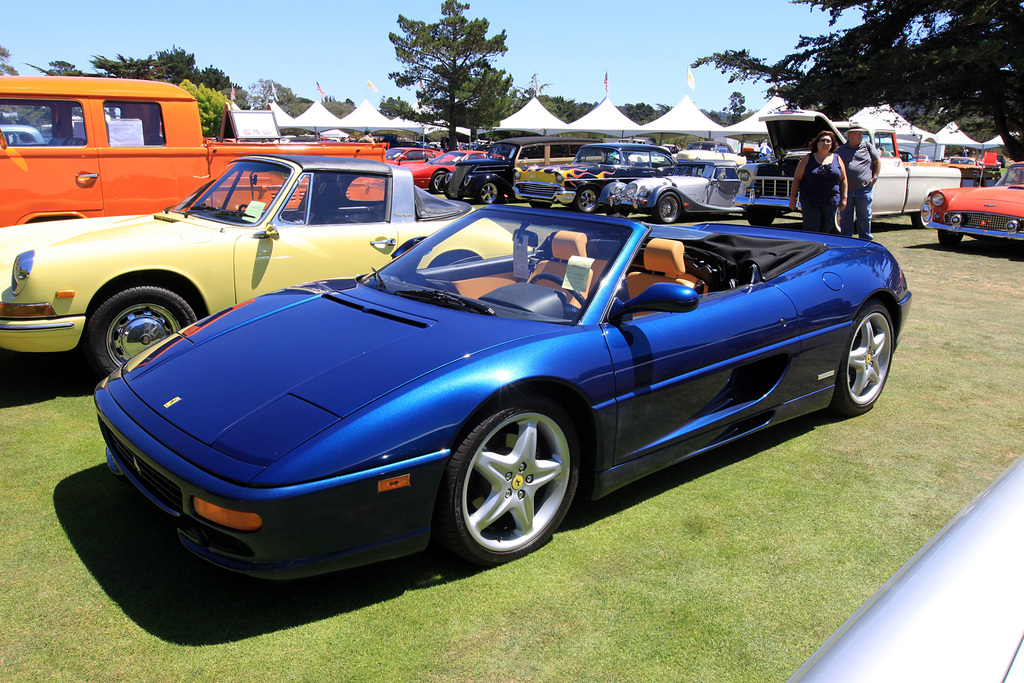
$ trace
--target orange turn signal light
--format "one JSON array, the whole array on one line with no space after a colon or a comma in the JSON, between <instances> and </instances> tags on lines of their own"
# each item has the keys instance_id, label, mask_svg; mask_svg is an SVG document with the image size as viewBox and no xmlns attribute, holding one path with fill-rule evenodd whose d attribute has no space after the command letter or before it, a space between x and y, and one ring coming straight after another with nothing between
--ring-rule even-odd
<instances>
[{"instance_id":1,"label":"orange turn signal light","mask_svg":"<svg viewBox=\"0 0 1024 683\"><path fill-rule=\"evenodd\" d=\"M411 485L411 474L406 474L401 476L380 480L378 482L378 493L381 493L401 488L407 487Z\"/></svg>"},{"instance_id":2,"label":"orange turn signal light","mask_svg":"<svg viewBox=\"0 0 1024 683\"><path fill-rule=\"evenodd\" d=\"M235 510L223 507L197 497L192 497L193 508L198 516L222 526L241 531L258 531L262 526L262 520L259 514Z\"/></svg>"},{"instance_id":3,"label":"orange turn signal light","mask_svg":"<svg viewBox=\"0 0 1024 683\"><path fill-rule=\"evenodd\" d=\"M55 297L58 299L70 299L75 297L75 290L60 290L56 292Z\"/></svg>"}]
</instances>

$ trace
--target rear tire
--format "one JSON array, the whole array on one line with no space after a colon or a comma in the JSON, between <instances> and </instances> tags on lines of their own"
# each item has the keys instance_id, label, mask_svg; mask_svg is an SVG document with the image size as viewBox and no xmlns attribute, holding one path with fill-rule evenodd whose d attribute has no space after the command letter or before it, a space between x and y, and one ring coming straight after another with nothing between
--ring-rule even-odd
<instances>
[{"instance_id":1,"label":"rear tire","mask_svg":"<svg viewBox=\"0 0 1024 683\"><path fill-rule=\"evenodd\" d=\"M835 388L830 408L841 415L854 416L862 414L871 409L881 394L888 376L894 348L895 338L889 312L881 303L873 302L861 311L856 319L853 330L837 372Z\"/></svg>"}]
</instances>

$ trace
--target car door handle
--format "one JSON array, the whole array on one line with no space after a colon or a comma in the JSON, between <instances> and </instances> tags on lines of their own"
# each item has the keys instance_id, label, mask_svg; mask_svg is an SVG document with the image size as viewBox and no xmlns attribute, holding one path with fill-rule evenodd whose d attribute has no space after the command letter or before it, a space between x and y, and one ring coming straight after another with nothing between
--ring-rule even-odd
<instances>
[{"instance_id":1,"label":"car door handle","mask_svg":"<svg viewBox=\"0 0 1024 683\"><path fill-rule=\"evenodd\" d=\"M397 243L396 239L392 238L387 239L380 239L372 241L368 244L375 247L395 246Z\"/></svg>"},{"instance_id":2,"label":"car door handle","mask_svg":"<svg viewBox=\"0 0 1024 683\"><path fill-rule=\"evenodd\" d=\"M75 176L77 180L82 182L90 180L94 180L98 178L98 173L79 173Z\"/></svg>"}]
</instances>

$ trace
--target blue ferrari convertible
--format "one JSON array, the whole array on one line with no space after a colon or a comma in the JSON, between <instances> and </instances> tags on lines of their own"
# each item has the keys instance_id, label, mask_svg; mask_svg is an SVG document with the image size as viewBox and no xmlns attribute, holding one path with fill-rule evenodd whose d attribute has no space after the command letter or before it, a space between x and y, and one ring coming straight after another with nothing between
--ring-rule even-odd
<instances>
[{"instance_id":1,"label":"blue ferrari convertible","mask_svg":"<svg viewBox=\"0 0 1024 683\"><path fill-rule=\"evenodd\" d=\"M631 220L566 212L494 206L475 211L408 249L388 265L359 279L303 284L253 299L195 323L134 358L102 382L95 394L109 467L176 520L180 540L190 551L224 568L270 578L300 577L405 555L425 548L430 538L470 561L491 566L529 554L552 537L577 493L597 498L654 471L793 417L828 407L848 417L871 409L884 387L911 299L901 267L882 245L836 236L724 225L654 227Z\"/></svg>"}]
</instances>

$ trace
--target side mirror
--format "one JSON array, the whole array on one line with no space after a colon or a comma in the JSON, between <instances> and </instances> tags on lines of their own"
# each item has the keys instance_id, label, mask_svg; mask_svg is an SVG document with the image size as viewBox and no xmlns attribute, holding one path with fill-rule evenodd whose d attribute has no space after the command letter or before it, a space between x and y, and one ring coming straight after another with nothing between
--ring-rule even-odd
<instances>
[{"instance_id":1,"label":"side mirror","mask_svg":"<svg viewBox=\"0 0 1024 683\"><path fill-rule=\"evenodd\" d=\"M614 324L627 315L642 312L661 312L682 313L692 311L699 305L699 295L695 290L687 286L675 283L662 282L651 285L636 297L624 303L617 299L613 305L609 318Z\"/></svg>"},{"instance_id":2,"label":"side mirror","mask_svg":"<svg viewBox=\"0 0 1024 683\"><path fill-rule=\"evenodd\" d=\"M276 240L280 237L279 233L275 227L268 225L261 231L254 234L252 237L256 239L263 239L268 238Z\"/></svg>"}]
</instances>

